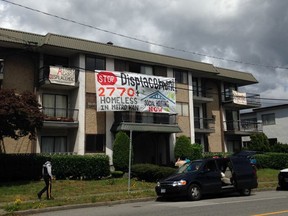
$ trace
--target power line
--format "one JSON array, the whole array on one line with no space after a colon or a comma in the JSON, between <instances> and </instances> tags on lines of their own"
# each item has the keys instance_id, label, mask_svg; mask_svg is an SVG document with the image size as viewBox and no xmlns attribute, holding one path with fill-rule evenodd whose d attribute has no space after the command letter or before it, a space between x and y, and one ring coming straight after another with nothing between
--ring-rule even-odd
<instances>
[{"instance_id":1,"label":"power line","mask_svg":"<svg viewBox=\"0 0 288 216\"><path fill-rule=\"evenodd\" d=\"M288 67L278 66L265 65L237 60L233 59L229 59L221 57L204 54L179 48L177 48L170 46L150 41L141 39L134 37L122 34L105 29L104 29L76 21L71 19L66 18L46 12L26 6L19 4L6 0L1 0L1 1L20 7L39 13L55 18L59 19L76 24L93 29L107 33L122 37L128 39L160 47L172 50L191 54L203 57L215 59L223 61L233 62L235 63L249 65L262 67L274 69L283 69L287 70L288 68Z\"/></svg>"}]
</instances>

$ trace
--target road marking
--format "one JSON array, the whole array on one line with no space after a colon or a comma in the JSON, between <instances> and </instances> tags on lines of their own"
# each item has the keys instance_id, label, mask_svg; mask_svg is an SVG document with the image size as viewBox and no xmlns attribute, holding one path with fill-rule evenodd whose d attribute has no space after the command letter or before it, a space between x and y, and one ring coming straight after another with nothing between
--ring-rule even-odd
<instances>
[{"instance_id":1,"label":"road marking","mask_svg":"<svg viewBox=\"0 0 288 216\"><path fill-rule=\"evenodd\" d=\"M288 210L286 210L282 211L272 212L260 214L252 215L250 216L262 216L273 215L285 213L288 213Z\"/></svg>"}]
</instances>

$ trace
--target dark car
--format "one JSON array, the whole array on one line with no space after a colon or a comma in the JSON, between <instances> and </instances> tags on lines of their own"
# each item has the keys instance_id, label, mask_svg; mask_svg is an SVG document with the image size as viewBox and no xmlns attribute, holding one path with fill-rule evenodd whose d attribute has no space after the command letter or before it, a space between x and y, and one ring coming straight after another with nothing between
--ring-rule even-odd
<instances>
[{"instance_id":1,"label":"dark car","mask_svg":"<svg viewBox=\"0 0 288 216\"><path fill-rule=\"evenodd\" d=\"M288 190L288 168L280 170L279 174L278 175L278 185L277 189L280 190L278 189L283 190Z\"/></svg>"},{"instance_id":2,"label":"dark car","mask_svg":"<svg viewBox=\"0 0 288 216\"><path fill-rule=\"evenodd\" d=\"M258 164L257 163L257 162L255 158L255 155L258 154L263 154L263 152L250 150L242 150L242 151L234 153L232 156L237 157L241 157L249 159L251 164L257 167L260 165Z\"/></svg>"},{"instance_id":3,"label":"dark car","mask_svg":"<svg viewBox=\"0 0 288 216\"><path fill-rule=\"evenodd\" d=\"M155 188L156 193L160 197L181 196L185 196L192 200L199 200L205 194L211 194L220 193L226 191L238 191L242 195L249 196L252 188L257 188L258 184L256 172L252 167L248 159L240 157L231 157L229 158L213 158L197 160L185 164L178 169L176 173L164 179L160 180Z\"/></svg>"}]
</instances>

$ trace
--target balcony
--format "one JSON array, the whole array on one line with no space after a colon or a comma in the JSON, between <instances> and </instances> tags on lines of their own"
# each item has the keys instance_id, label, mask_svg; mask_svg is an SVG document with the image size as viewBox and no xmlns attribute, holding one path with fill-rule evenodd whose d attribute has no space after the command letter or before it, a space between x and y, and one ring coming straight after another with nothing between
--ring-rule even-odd
<instances>
[{"instance_id":1,"label":"balcony","mask_svg":"<svg viewBox=\"0 0 288 216\"><path fill-rule=\"evenodd\" d=\"M222 102L224 106L230 108L246 109L253 108L261 107L260 96L259 94L246 93L242 93L233 90L226 92L222 93Z\"/></svg>"},{"instance_id":2,"label":"balcony","mask_svg":"<svg viewBox=\"0 0 288 216\"><path fill-rule=\"evenodd\" d=\"M176 114L166 114L154 113L144 112L142 113L138 112L134 112L130 111L132 112L114 112L114 123L111 129L111 131L112 131L116 132L122 130L127 131L134 130L132 131L152 132L175 133L181 132L181 130L178 125L177 122Z\"/></svg>"},{"instance_id":3,"label":"balcony","mask_svg":"<svg viewBox=\"0 0 288 216\"><path fill-rule=\"evenodd\" d=\"M206 89L202 89L196 88L193 85L193 101L197 103L205 103L212 102L213 100L213 98L209 97L207 97L207 91Z\"/></svg>"},{"instance_id":4,"label":"balcony","mask_svg":"<svg viewBox=\"0 0 288 216\"><path fill-rule=\"evenodd\" d=\"M60 67L52 66L46 66L39 69L39 87L49 89L73 89L78 88L79 84L78 78L79 74L79 69L73 68Z\"/></svg>"},{"instance_id":5,"label":"balcony","mask_svg":"<svg viewBox=\"0 0 288 216\"><path fill-rule=\"evenodd\" d=\"M239 121L225 121L224 124L224 130L226 134L237 135L249 136L250 135L253 133L262 132L263 130L262 125L263 124L255 121L243 121L237 120Z\"/></svg>"},{"instance_id":6,"label":"balcony","mask_svg":"<svg viewBox=\"0 0 288 216\"><path fill-rule=\"evenodd\" d=\"M54 128L55 127L60 128L58 127L67 128L77 128L78 126L78 114L79 110L77 109L54 108L51 108L43 107L42 110L44 117L43 127L47 127L46 128L50 127Z\"/></svg>"},{"instance_id":7,"label":"balcony","mask_svg":"<svg viewBox=\"0 0 288 216\"><path fill-rule=\"evenodd\" d=\"M194 120L194 128L196 133L211 133L215 132L215 119L213 118L201 118L195 117Z\"/></svg>"}]
</instances>

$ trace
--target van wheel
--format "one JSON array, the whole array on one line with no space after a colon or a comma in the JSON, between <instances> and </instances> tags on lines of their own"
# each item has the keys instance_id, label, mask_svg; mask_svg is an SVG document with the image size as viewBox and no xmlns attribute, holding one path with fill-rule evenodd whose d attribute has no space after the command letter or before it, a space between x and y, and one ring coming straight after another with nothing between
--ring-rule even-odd
<instances>
[{"instance_id":1,"label":"van wheel","mask_svg":"<svg viewBox=\"0 0 288 216\"><path fill-rule=\"evenodd\" d=\"M242 189L238 192L240 192L240 195L245 196L250 196L251 192L251 189Z\"/></svg>"},{"instance_id":2,"label":"van wheel","mask_svg":"<svg viewBox=\"0 0 288 216\"><path fill-rule=\"evenodd\" d=\"M201 190L201 188L196 184L192 184L189 188L188 192L188 196L189 200L194 201L200 200L202 195Z\"/></svg>"}]
</instances>

